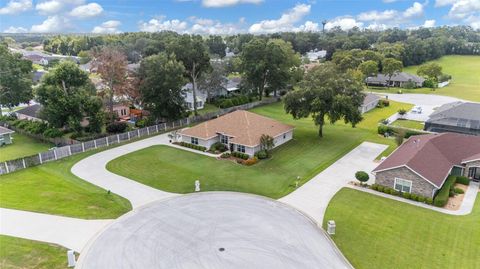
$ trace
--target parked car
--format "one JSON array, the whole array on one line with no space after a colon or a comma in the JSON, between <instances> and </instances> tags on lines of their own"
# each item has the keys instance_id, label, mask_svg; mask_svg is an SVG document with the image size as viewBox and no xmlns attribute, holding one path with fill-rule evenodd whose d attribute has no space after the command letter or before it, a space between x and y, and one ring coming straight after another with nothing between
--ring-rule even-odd
<instances>
[{"instance_id":1,"label":"parked car","mask_svg":"<svg viewBox=\"0 0 480 269\"><path fill-rule=\"evenodd\" d=\"M412 113L421 114L422 112L422 107L419 106L415 106L411 111Z\"/></svg>"}]
</instances>

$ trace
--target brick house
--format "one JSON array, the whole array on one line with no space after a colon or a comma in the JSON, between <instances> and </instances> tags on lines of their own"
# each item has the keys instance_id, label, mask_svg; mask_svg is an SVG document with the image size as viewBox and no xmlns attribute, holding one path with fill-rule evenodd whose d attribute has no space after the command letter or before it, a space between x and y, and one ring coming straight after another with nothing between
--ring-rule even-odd
<instances>
[{"instance_id":1,"label":"brick house","mask_svg":"<svg viewBox=\"0 0 480 269\"><path fill-rule=\"evenodd\" d=\"M375 176L375 182L380 185L392 188L402 192L407 192L433 198L437 192L443 185L449 175L461 175L466 176L472 180L480 181L480 137L453 133L443 133L441 134L431 134L412 136L378 166L372 172Z\"/></svg>"},{"instance_id":2,"label":"brick house","mask_svg":"<svg viewBox=\"0 0 480 269\"><path fill-rule=\"evenodd\" d=\"M220 142L226 145L231 152L235 151L245 153L252 157L257 152L261 150L260 145L260 139L263 134L271 136L274 140L274 147L280 146L293 138L293 133L294 127L266 117L248 111L238 110L222 116L202 123L190 128L184 129L180 132L181 137L181 141L210 148L215 142Z\"/></svg>"}]
</instances>

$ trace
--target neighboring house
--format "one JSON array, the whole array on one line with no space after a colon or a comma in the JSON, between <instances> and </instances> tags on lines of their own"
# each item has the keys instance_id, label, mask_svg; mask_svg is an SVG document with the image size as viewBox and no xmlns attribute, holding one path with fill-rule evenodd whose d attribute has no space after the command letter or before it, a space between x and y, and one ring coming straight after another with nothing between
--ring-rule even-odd
<instances>
[{"instance_id":1,"label":"neighboring house","mask_svg":"<svg viewBox=\"0 0 480 269\"><path fill-rule=\"evenodd\" d=\"M130 111L130 107L127 105L122 103L118 103L113 105L113 112L117 115L121 122L122 121L126 121L130 120L131 115ZM106 110L109 110L108 106L107 105Z\"/></svg>"},{"instance_id":2,"label":"neighboring house","mask_svg":"<svg viewBox=\"0 0 480 269\"><path fill-rule=\"evenodd\" d=\"M238 91L240 89L240 85L242 81L242 78L240 77L235 77L231 78L228 78L224 87L226 90L227 94L231 94Z\"/></svg>"},{"instance_id":3,"label":"neighboring house","mask_svg":"<svg viewBox=\"0 0 480 269\"><path fill-rule=\"evenodd\" d=\"M387 87L385 86L394 87L403 87L407 85L407 83L413 82L416 87L422 87L425 80L424 78L404 72L401 72L394 75L390 79L388 75L380 74L376 76L367 78L366 83L370 86L378 86Z\"/></svg>"},{"instance_id":4,"label":"neighboring house","mask_svg":"<svg viewBox=\"0 0 480 269\"><path fill-rule=\"evenodd\" d=\"M193 87L192 83L188 83L181 88L184 92L184 99L188 110L193 110L194 108L193 99L194 101L193 94ZM199 110L204 108L205 103L207 99L207 95L208 94L203 91L202 91L197 88L196 95L197 109Z\"/></svg>"},{"instance_id":5,"label":"neighboring house","mask_svg":"<svg viewBox=\"0 0 480 269\"><path fill-rule=\"evenodd\" d=\"M435 110L429 117L429 118L425 123L425 130L433 132L452 132L475 135L480 136L480 103L453 102L443 105Z\"/></svg>"},{"instance_id":6,"label":"neighboring house","mask_svg":"<svg viewBox=\"0 0 480 269\"><path fill-rule=\"evenodd\" d=\"M236 151L248 154L250 156L254 156L255 153L261 150L260 145L260 139L263 134L268 135L274 138L274 147L279 146L292 139L294 127L254 113L242 110L238 110L225 115L197 125L193 127L181 130L180 135L183 142L199 145L209 148L216 142L220 142L226 145L232 151Z\"/></svg>"},{"instance_id":7,"label":"neighboring house","mask_svg":"<svg viewBox=\"0 0 480 269\"><path fill-rule=\"evenodd\" d=\"M29 55L24 55L23 58L31 61L32 63L41 65L45 66L48 65L49 62L47 57L44 57L40 55L36 54L31 54Z\"/></svg>"},{"instance_id":8,"label":"neighboring house","mask_svg":"<svg viewBox=\"0 0 480 269\"><path fill-rule=\"evenodd\" d=\"M14 131L4 127L0 126L0 146L5 145L12 144L13 140L12 135L14 132Z\"/></svg>"},{"instance_id":9,"label":"neighboring house","mask_svg":"<svg viewBox=\"0 0 480 269\"><path fill-rule=\"evenodd\" d=\"M18 119L24 120L43 121L40 117L40 111L42 108L43 107L39 104L34 104L21 109L16 111L15 113Z\"/></svg>"},{"instance_id":10,"label":"neighboring house","mask_svg":"<svg viewBox=\"0 0 480 269\"><path fill-rule=\"evenodd\" d=\"M365 97L362 105L360 108L360 110L362 114L367 112L371 110L376 107L380 99L381 98L377 95L371 93L367 93Z\"/></svg>"},{"instance_id":11,"label":"neighboring house","mask_svg":"<svg viewBox=\"0 0 480 269\"><path fill-rule=\"evenodd\" d=\"M326 57L327 51L325 50L312 50L308 52L307 52L305 56L307 57L310 62L315 62Z\"/></svg>"},{"instance_id":12,"label":"neighboring house","mask_svg":"<svg viewBox=\"0 0 480 269\"><path fill-rule=\"evenodd\" d=\"M480 180L480 137L453 133L445 133L441 134L431 134L412 136L377 167L372 172L375 176L377 184L395 189L402 192L406 192L433 198L437 192L443 185L449 175L461 175L466 176L474 180Z\"/></svg>"}]
</instances>

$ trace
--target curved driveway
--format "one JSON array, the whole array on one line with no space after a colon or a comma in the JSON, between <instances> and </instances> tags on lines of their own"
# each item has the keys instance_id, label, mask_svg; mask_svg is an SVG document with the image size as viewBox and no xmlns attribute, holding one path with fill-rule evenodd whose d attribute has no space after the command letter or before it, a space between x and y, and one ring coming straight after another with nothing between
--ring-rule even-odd
<instances>
[{"instance_id":1,"label":"curved driveway","mask_svg":"<svg viewBox=\"0 0 480 269\"><path fill-rule=\"evenodd\" d=\"M206 192L186 195L152 203L136 210L114 222L82 251L77 269L87 269L114 268L118 269L135 268L169 268L173 269L202 268L216 269L225 268L306 268L352 268L323 230L319 229L312 220L291 207L271 199L255 195L227 192Z\"/></svg>"}]
</instances>

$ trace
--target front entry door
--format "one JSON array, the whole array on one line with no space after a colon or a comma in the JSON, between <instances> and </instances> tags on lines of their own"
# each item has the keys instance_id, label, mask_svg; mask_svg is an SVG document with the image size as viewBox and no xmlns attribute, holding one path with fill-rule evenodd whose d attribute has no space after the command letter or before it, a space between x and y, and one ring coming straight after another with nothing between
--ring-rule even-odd
<instances>
[{"instance_id":1,"label":"front entry door","mask_svg":"<svg viewBox=\"0 0 480 269\"><path fill-rule=\"evenodd\" d=\"M480 179L480 167L473 167L469 168L469 170L468 177L473 179L474 180L479 181Z\"/></svg>"},{"instance_id":2,"label":"front entry door","mask_svg":"<svg viewBox=\"0 0 480 269\"><path fill-rule=\"evenodd\" d=\"M234 145L232 142L230 145L230 151L233 152L234 150Z\"/></svg>"}]
</instances>

